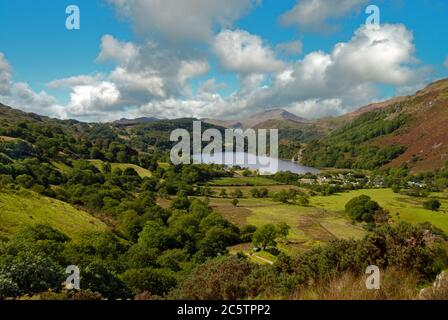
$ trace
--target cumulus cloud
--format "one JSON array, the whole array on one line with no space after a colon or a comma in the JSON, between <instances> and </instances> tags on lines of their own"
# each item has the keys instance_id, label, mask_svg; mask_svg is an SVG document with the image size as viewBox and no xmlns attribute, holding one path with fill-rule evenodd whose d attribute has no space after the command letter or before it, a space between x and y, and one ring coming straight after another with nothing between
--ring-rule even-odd
<instances>
[{"instance_id":1,"label":"cumulus cloud","mask_svg":"<svg viewBox=\"0 0 448 320\"><path fill-rule=\"evenodd\" d=\"M3 53L0 52L0 102L19 108L25 111L39 113L39 114L63 117L66 115L62 106L58 105L56 99L48 94L44 91L38 92L33 91L27 83L21 82L15 82L12 77L12 68Z\"/></svg>"},{"instance_id":2,"label":"cumulus cloud","mask_svg":"<svg viewBox=\"0 0 448 320\"><path fill-rule=\"evenodd\" d=\"M188 81L198 76L206 74L210 68L207 60L200 55L192 51L178 51L159 46L153 42L145 42L141 44L121 41L110 35L104 35L101 40L100 51L96 61L100 63L105 62L111 62L116 65L111 72L91 75L80 75L64 79L59 79L46 84L50 87L55 88L67 87L71 90L70 101L66 109L69 116L97 120L113 119L124 114L129 110L146 104L154 100L164 100L190 94Z\"/></svg>"},{"instance_id":3,"label":"cumulus cloud","mask_svg":"<svg viewBox=\"0 0 448 320\"><path fill-rule=\"evenodd\" d=\"M210 41L213 37L213 30L216 25L224 28L231 27L233 22L240 18L258 4L259 0L181 0L107 0L114 5L119 13L129 18L133 21L135 28L140 32L151 35L157 34L162 37L175 41Z\"/></svg>"},{"instance_id":4,"label":"cumulus cloud","mask_svg":"<svg viewBox=\"0 0 448 320\"><path fill-rule=\"evenodd\" d=\"M403 25L386 25L378 27L361 26L349 41L336 44L330 52L315 51L294 62L281 61L275 54L274 50L259 37L242 30L225 30L216 35L211 47L222 67L236 73L240 83L239 88L227 96L222 96L219 92L223 85L210 78L193 91L189 87L189 80L208 73L210 67L208 61L196 52L170 50L150 42L139 44L123 42L109 36L104 36L97 61L112 61L117 65L110 73L79 76L50 82L53 87L71 85L71 100L67 108L67 113L78 118L104 121L124 117L153 116L171 118L190 116L201 118L214 117L224 118L241 117L266 109L275 108L285 108L303 117L313 118L344 113L379 99L378 85L391 85L397 88L411 88L420 82L426 71L414 56L413 34Z\"/></svg>"},{"instance_id":5,"label":"cumulus cloud","mask_svg":"<svg viewBox=\"0 0 448 320\"><path fill-rule=\"evenodd\" d=\"M99 62L113 61L123 65L128 64L139 55L139 50L133 43L129 42L123 42L116 39L111 35L104 35L101 40L101 50L99 55L96 60Z\"/></svg>"},{"instance_id":6,"label":"cumulus cloud","mask_svg":"<svg viewBox=\"0 0 448 320\"><path fill-rule=\"evenodd\" d=\"M361 6L366 4L368 0L299 0L297 4L292 9L281 16L279 21L286 26L296 26L304 30L323 33L334 31L337 27L330 25L331 22L343 17L352 12L358 10Z\"/></svg>"},{"instance_id":7,"label":"cumulus cloud","mask_svg":"<svg viewBox=\"0 0 448 320\"><path fill-rule=\"evenodd\" d=\"M109 112L114 110L110 107L116 105L120 98L120 92L113 83L104 81L94 85L87 85L77 86L73 88L73 92L71 94L71 101L69 107L70 114L77 116L81 116L86 114L93 115L97 112L105 111ZM92 106L94 106L95 110L92 110Z\"/></svg>"},{"instance_id":8,"label":"cumulus cloud","mask_svg":"<svg viewBox=\"0 0 448 320\"><path fill-rule=\"evenodd\" d=\"M213 43L213 50L219 59L221 66L226 69L240 73L268 73L277 71L283 68L284 63L277 59L274 52L270 47L263 43L263 41L259 36L253 35L243 30L237 30L233 31L229 30L224 30L217 35Z\"/></svg>"},{"instance_id":9,"label":"cumulus cloud","mask_svg":"<svg viewBox=\"0 0 448 320\"><path fill-rule=\"evenodd\" d=\"M299 55L302 53L303 47L303 43L299 40L296 41L286 42L278 44L276 47L277 51L283 54L290 55Z\"/></svg>"},{"instance_id":10,"label":"cumulus cloud","mask_svg":"<svg viewBox=\"0 0 448 320\"><path fill-rule=\"evenodd\" d=\"M402 25L383 25L380 27L362 26L355 32L353 37L350 41L336 44L330 53L319 51L312 52L280 72L275 77L271 86L258 89L256 94L248 98L247 108L255 108L262 105L266 108L281 107L290 108L303 116L313 117L338 114L349 111L368 103L378 98L377 85L382 84L391 85L399 87L410 86L422 80L427 69L416 66L418 61L414 56L413 35Z\"/></svg>"}]
</instances>

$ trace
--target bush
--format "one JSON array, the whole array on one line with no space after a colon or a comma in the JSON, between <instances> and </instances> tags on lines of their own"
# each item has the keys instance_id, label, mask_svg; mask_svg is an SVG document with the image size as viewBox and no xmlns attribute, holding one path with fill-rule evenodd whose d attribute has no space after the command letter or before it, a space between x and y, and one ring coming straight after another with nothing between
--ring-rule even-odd
<instances>
[{"instance_id":1,"label":"bush","mask_svg":"<svg viewBox=\"0 0 448 320\"><path fill-rule=\"evenodd\" d=\"M347 203L345 207L345 211L348 215L353 221L362 222L374 222L374 217L376 212L381 209L378 203L374 201L369 197L365 195L361 195L361 196L354 198Z\"/></svg>"},{"instance_id":2,"label":"bush","mask_svg":"<svg viewBox=\"0 0 448 320\"><path fill-rule=\"evenodd\" d=\"M254 266L245 259L234 257L230 257L226 256L210 260L195 269L180 286L180 295L182 299L195 300L234 300L243 299L247 296L247 292L243 282L246 277L250 274Z\"/></svg>"},{"instance_id":3,"label":"bush","mask_svg":"<svg viewBox=\"0 0 448 320\"><path fill-rule=\"evenodd\" d=\"M423 207L426 209L434 211L438 211L441 207L441 202L439 200L435 199L431 199L423 203Z\"/></svg>"},{"instance_id":4,"label":"bush","mask_svg":"<svg viewBox=\"0 0 448 320\"><path fill-rule=\"evenodd\" d=\"M172 288L176 286L177 282L174 277L172 272L161 269L143 268L145 269L130 269L125 272L121 277L125 284L130 288L131 288L134 294L140 294L144 292L149 292L152 294L162 296L168 292Z\"/></svg>"}]
</instances>

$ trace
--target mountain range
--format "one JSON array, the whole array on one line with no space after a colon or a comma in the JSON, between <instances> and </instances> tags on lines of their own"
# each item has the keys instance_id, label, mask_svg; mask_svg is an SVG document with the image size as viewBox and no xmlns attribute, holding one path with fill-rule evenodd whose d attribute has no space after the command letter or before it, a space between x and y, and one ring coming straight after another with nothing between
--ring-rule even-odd
<instances>
[{"instance_id":1,"label":"mountain range","mask_svg":"<svg viewBox=\"0 0 448 320\"><path fill-rule=\"evenodd\" d=\"M372 104L338 117L326 118L311 121L297 116L283 109L268 110L245 118L232 120L202 119L208 127L229 128L278 128L280 133L281 158L288 158L301 153L301 162L309 166L320 167L371 169L396 167L405 165L413 171L427 171L443 167L448 160L448 78L433 83L413 95L394 98L384 102ZM117 139L141 150L153 147L169 149L169 132L174 128L180 127L188 129L193 119L160 120L152 117L144 117L136 119L123 119L107 124L88 124L73 120L58 120L30 113L26 113L0 104L0 122L7 126L14 122L46 123L61 126L68 132L78 135L82 133L106 136L112 139Z\"/></svg>"},{"instance_id":2,"label":"mountain range","mask_svg":"<svg viewBox=\"0 0 448 320\"><path fill-rule=\"evenodd\" d=\"M283 121L285 122L303 124L310 123L309 121L303 118L297 116L283 109L273 109L262 112L254 114L246 118L235 120L204 119L201 121L214 125L221 126L227 128L267 128L272 121Z\"/></svg>"}]
</instances>

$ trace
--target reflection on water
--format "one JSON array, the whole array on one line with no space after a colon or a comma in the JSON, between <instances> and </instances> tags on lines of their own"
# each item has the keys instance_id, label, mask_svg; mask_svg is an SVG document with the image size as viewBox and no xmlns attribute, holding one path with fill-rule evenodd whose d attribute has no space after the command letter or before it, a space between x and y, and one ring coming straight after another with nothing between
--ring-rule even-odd
<instances>
[{"instance_id":1,"label":"reflection on water","mask_svg":"<svg viewBox=\"0 0 448 320\"><path fill-rule=\"evenodd\" d=\"M238 152L224 152L222 153L217 153L211 156L207 154L202 155L202 162L208 164L229 164L236 165L253 170L258 170L262 174L274 174L278 172L285 172L289 171L297 174L314 173L319 173L318 169L302 166L291 161L279 160L270 157L250 155L250 154ZM199 160L201 156L199 153L192 156L194 160Z\"/></svg>"}]
</instances>

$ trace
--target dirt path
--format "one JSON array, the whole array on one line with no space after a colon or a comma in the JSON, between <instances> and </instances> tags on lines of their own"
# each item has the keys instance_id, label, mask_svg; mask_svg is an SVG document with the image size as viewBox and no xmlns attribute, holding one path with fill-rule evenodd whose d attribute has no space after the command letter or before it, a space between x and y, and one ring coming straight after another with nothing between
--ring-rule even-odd
<instances>
[{"instance_id":1,"label":"dirt path","mask_svg":"<svg viewBox=\"0 0 448 320\"><path fill-rule=\"evenodd\" d=\"M259 256L255 254L254 254L252 255L251 256L256 258L269 264L272 265L275 263L265 258Z\"/></svg>"}]
</instances>

